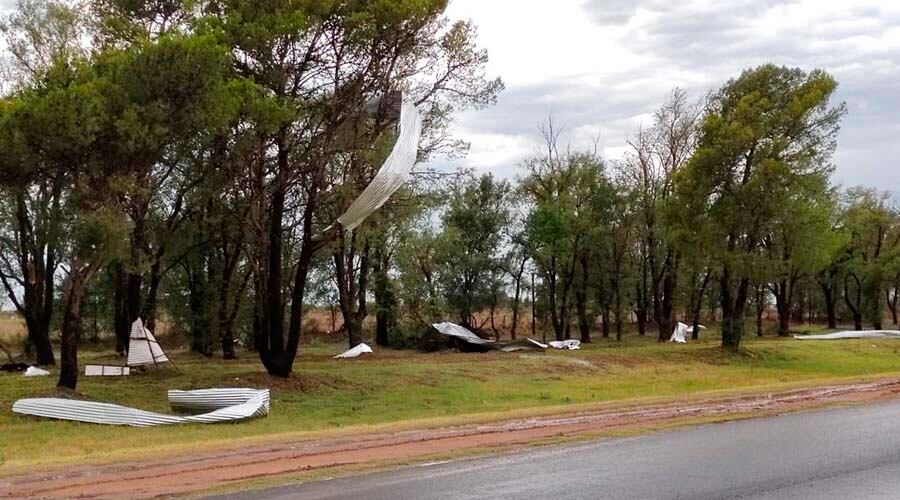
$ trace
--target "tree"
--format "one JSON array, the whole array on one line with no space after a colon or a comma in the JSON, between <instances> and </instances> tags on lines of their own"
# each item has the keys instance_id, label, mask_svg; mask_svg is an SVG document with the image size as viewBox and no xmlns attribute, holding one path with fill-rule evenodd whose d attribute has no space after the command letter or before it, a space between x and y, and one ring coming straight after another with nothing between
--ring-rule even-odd
<instances>
[{"instance_id":1,"label":"tree","mask_svg":"<svg viewBox=\"0 0 900 500\"><path fill-rule=\"evenodd\" d=\"M443 217L443 228L440 236L439 259L443 264L439 278L448 308L454 313L461 325L471 328L477 327L474 315L492 304L495 278L500 269L499 250L502 246L503 229L509 221L510 184L506 181L498 181L490 174L485 174L480 177L466 179L459 183L450 191L447 209Z\"/></svg>"},{"instance_id":2,"label":"tree","mask_svg":"<svg viewBox=\"0 0 900 500\"><path fill-rule=\"evenodd\" d=\"M758 272L768 276L769 290L775 298L779 321L778 336L789 335L789 326L796 288L799 282L806 277L815 275L827 266L830 257L840 242L830 230L833 209L833 194L827 187L827 178L820 176L808 177L809 184L797 192L797 196L781 201L780 214L772 223L763 239L762 246L766 260L770 263Z\"/></svg>"},{"instance_id":3,"label":"tree","mask_svg":"<svg viewBox=\"0 0 900 500\"><path fill-rule=\"evenodd\" d=\"M243 173L252 205L249 222L254 240L268 243L255 247L250 254L254 275L255 317L255 347L269 374L289 377L299 345L306 283L313 258L341 234L335 223L342 210L372 177L377 166L367 153L390 131L395 117L390 99L382 99L374 116L364 112L369 101L403 90L425 113L424 150L434 151L453 143L445 132L453 111L459 107L489 105L503 86L499 80L487 80L483 72L487 54L474 46L474 27L462 21L449 26L442 14L447 2L440 0L389 2L298 3L287 0L264 3L242 0L228 3L211 2L211 28L223 32L234 54L234 70L262 88L270 98L272 112L258 130L264 155L246 163ZM292 237L297 242L289 253L285 245Z\"/></svg>"},{"instance_id":4,"label":"tree","mask_svg":"<svg viewBox=\"0 0 900 500\"><path fill-rule=\"evenodd\" d=\"M563 340L569 336L571 299L574 293L576 311L579 316L579 327L583 342L590 342L587 296L590 276L591 250L603 231L612 191L611 184L605 173L604 164L595 151L579 151L561 150L558 145L561 130L554 128L552 121L541 129L547 151L525 160L524 166L528 174L521 182L521 190L532 207L526 223L529 252L542 277L546 289L549 313L557 340Z\"/></svg>"},{"instance_id":5,"label":"tree","mask_svg":"<svg viewBox=\"0 0 900 500\"><path fill-rule=\"evenodd\" d=\"M639 299L643 300L643 295L648 295L653 308L653 314L658 330L658 341L667 341L673 329L675 299L679 262L679 257L674 246L668 242L664 221L658 215L667 208L673 189L674 175L686 165L695 149L700 107L688 102L687 93L677 88L672 91L669 101L655 113L652 125L648 129L641 128L629 143L631 150L626 157L624 168L630 186L637 194L637 207L641 222L640 228L642 263L646 268L648 279L638 283L646 283L649 293L643 290L638 293ZM646 311L642 303L641 311Z\"/></svg>"},{"instance_id":6,"label":"tree","mask_svg":"<svg viewBox=\"0 0 900 500\"><path fill-rule=\"evenodd\" d=\"M23 157L36 156L43 175L64 179L68 236L66 275L63 285L62 320L62 361L59 386L75 389L78 377L77 346L81 331L81 307L89 281L113 258L119 255L119 228L127 228L120 216L132 184L128 182L150 165L158 164L170 149L193 141L210 127L208 106L218 100L223 71L226 67L227 55L211 37L186 37L174 36L124 49L100 52L90 61L59 61L47 71L40 84L22 94L16 126L27 152Z\"/></svg>"},{"instance_id":7,"label":"tree","mask_svg":"<svg viewBox=\"0 0 900 500\"><path fill-rule=\"evenodd\" d=\"M896 260L897 245L900 238L896 215L892 213L889 203L889 195L874 189L854 188L847 191L844 204L843 221L843 228L848 237L842 260L844 273L843 284L845 302L854 319L854 327L858 330L862 329L862 318L867 318L876 329L881 329L884 306L882 302L886 279L892 272L893 264Z\"/></svg>"},{"instance_id":8,"label":"tree","mask_svg":"<svg viewBox=\"0 0 900 500\"><path fill-rule=\"evenodd\" d=\"M807 198L811 178L827 178L831 170L828 160L834 149L839 122L844 112L844 105L830 106L829 100L838 85L831 76L820 70L809 71L767 65L745 71L739 78L729 81L712 97L703 124L697 150L686 167L675 175L677 202L666 212L674 227L674 239L684 251L699 245L705 245L716 268L719 284L719 300L722 312L722 346L731 350L739 350L753 267L763 265L760 252L767 230L776 220L783 219L787 200Z\"/></svg>"},{"instance_id":9,"label":"tree","mask_svg":"<svg viewBox=\"0 0 900 500\"><path fill-rule=\"evenodd\" d=\"M63 234L61 208L63 204L63 177L47 176L35 171L30 174L16 176L3 184L4 197L0 201L0 278L11 302L25 321L27 329L26 353L34 346L37 365L54 365L55 359L50 340L50 325L55 303L55 285ZM69 62L85 53L85 24L78 6L52 1L21 0L16 10L0 21L0 29L12 61L11 87L20 90L37 85L54 63ZM7 151L6 162L0 167L5 172L23 172L29 168L21 163L40 161L27 147L17 143L16 125L8 121L4 127L3 148ZM16 118L7 113L4 118L14 122Z\"/></svg>"}]
</instances>

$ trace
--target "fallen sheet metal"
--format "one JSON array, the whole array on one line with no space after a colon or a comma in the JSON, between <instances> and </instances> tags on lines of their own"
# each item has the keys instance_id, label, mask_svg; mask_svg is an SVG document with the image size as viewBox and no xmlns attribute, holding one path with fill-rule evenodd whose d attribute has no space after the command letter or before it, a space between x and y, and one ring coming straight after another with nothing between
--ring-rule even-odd
<instances>
[{"instance_id":1,"label":"fallen sheet metal","mask_svg":"<svg viewBox=\"0 0 900 500\"><path fill-rule=\"evenodd\" d=\"M185 416L159 414L113 404L87 401L56 398L38 398L22 399L15 402L12 409L16 413L40 417L100 424L141 427L193 423L213 423L235 421L268 415L270 403L269 389L227 388L229 389L207 389L187 391L172 390L168 392L168 398L173 409L206 412L197 415Z\"/></svg>"},{"instance_id":2,"label":"fallen sheet metal","mask_svg":"<svg viewBox=\"0 0 900 500\"><path fill-rule=\"evenodd\" d=\"M888 330L871 330L867 331L843 331L826 334L816 335L794 335L794 339L805 340L832 340L855 339L878 339L891 338L900 339L900 331Z\"/></svg>"},{"instance_id":3,"label":"fallen sheet metal","mask_svg":"<svg viewBox=\"0 0 900 500\"><path fill-rule=\"evenodd\" d=\"M496 348L504 352L512 352L525 350L532 351L542 351L548 348L548 346L532 339L528 338L520 339L494 343Z\"/></svg>"},{"instance_id":4,"label":"fallen sheet metal","mask_svg":"<svg viewBox=\"0 0 900 500\"><path fill-rule=\"evenodd\" d=\"M460 325L451 322L433 323L434 329L440 333L452 338L456 341L456 347L465 352L485 352L489 350L499 350L505 352L511 352L523 350L543 350L548 348L548 346L532 339L528 338L498 342L481 338L470 330Z\"/></svg>"},{"instance_id":5,"label":"fallen sheet metal","mask_svg":"<svg viewBox=\"0 0 900 500\"><path fill-rule=\"evenodd\" d=\"M475 333L460 325L450 322L443 322L431 325L440 333L449 336L457 338L469 343L479 345L484 345L491 344L491 341L478 337Z\"/></svg>"},{"instance_id":6,"label":"fallen sheet metal","mask_svg":"<svg viewBox=\"0 0 900 500\"><path fill-rule=\"evenodd\" d=\"M574 339L558 341L553 341L549 342L549 346L556 349L575 350L581 349L580 344L580 340Z\"/></svg>"},{"instance_id":7,"label":"fallen sheet metal","mask_svg":"<svg viewBox=\"0 0 900 500\"><path fill-rule=\"evenodd\" d=\"M126 376L130 375L130 367L114 365L85 365L85 376Z\"/></svg>"},{"instance_id":8,"label":"fallen sheet metal","mask_svg":"<svg viewBox=\"0 0 900 500\"><path fill-rule=\"evenodd\" d=\"M364 343L362 343L346 351L333 357L335 359L342 359L355 358L361 356L362 354L373 353L373 351L371 347Z\"/></svg>"}]
</instances>

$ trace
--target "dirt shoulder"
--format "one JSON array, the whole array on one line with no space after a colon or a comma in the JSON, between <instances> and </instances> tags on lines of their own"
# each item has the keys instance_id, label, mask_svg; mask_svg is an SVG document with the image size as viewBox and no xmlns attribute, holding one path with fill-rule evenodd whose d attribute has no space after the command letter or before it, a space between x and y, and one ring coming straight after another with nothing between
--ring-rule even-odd
<instances>
[{"instance_id":1,"label":"dirt shoulder","mask_svg":"<svg viewBox=\"0 0 900 500\"><path fill-rule=\"evenodd\" d=\"M324 470L330 468L368 464L375 466L473 450L515 446L553 438L585 437L695 422L699 419L713 420L749 416L761 416L832 405L865 403L900 397L900 378L879 381L685 402L628 406L477 424L389 433L375 433L335 438L296 441L156 460L137 461L112 465L71 467L60 471L35 473L0 478L0 497L17 498L41 497L128 498L147 498L188 494L248 481Z\"/></svg>"}]
</instances>

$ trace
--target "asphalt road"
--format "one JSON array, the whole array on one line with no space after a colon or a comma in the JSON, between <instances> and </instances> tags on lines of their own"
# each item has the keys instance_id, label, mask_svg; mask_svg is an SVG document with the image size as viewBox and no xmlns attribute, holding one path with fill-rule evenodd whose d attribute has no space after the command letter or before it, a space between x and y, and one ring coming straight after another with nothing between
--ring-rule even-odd
<instances>
[{"instance_id":1,"label":"asphalt road","mask_svg":"<svg viewBox=\"0 0 900 500\"><path fill-rule=\"evenodd\" d=\"M732 499L900 499L900 401L861 407L816 411L769 418L694 427L631 438L606 440L572 446L546 448L504 456L416 466L389 472L294 485L221 497L236 499L455 499Z\"/></svg>"}]
</instances>

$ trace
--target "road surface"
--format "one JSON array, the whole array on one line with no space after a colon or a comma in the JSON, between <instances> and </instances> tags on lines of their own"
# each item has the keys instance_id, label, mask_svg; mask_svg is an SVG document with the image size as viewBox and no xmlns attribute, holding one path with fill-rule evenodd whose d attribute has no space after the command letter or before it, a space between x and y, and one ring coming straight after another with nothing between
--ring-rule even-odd
<instances>
[{"instance_id":1,"label":"road surface","mask_svg":"<svg viewBox=\"0 0 900 500\"><path fill-rule=\"evenodd\" d=\"M900 499L900 400L866 406L799 413L769 418L700 426L631 438L615 439L571 446L538 449L511 455L415 466L393 471L240 493L219 498L257 500L294 499L524 499L768 499Z\"/></svg>"}]
</instances>

